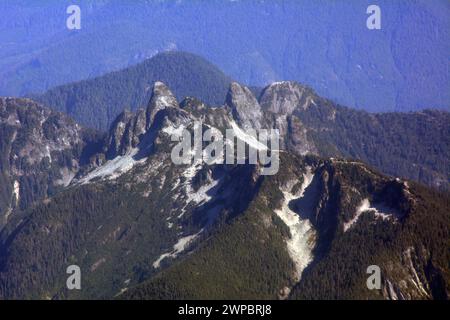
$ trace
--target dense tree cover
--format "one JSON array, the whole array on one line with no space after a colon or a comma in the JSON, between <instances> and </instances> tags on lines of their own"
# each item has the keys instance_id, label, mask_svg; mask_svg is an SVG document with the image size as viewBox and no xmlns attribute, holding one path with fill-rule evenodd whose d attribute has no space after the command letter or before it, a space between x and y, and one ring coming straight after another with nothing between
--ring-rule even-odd
<instances>
[{"instance_id":1,"label":"dense tree cover","mask_svg":"<svg viewBox=\"0 0 450 320\"><path fill-rule=\"evenodd\" d=\"M336 105L326 99L318 99L319 107L311 107L306 110L298 110L295 114L305 126L309 128L308 135L314 142L320 155L325 157L342 156L362 160L390 175L412 179L431 186L443 189L448 189L450 185L450 113L442 111L426 110L422 112L396 113L384 113L372 114Z\"/></svg>"},{"instance_id":2,"label":"dense tree cover","mask_svg":"<svg viewBox=\"0 0 450 320\"><path fill-rule=\"evenodd\" d=\"M10 179L7 173L10 169L9 164L9 157L8 157L10 146L6 141L10 141L13 131L10 127L0 125L0 212L5 212L9 209L11 204L12 186ZM3 225L3 220L0 216L0 225Z\"/></svg>"},{"instance_id":3,"label":"dense tree cover","mask_svg":"<svg viewBox=\"0 0 450 320\"><path fill-rule=\"evenodd\" d=\"M284 224L269 207L281 201L282 195L280 191L274 187L274 180L281 181L285 178L281 175L273 179L263 179L257 196L250 204L247 210L235 218L228 220L218 227L216 232L189 256L167 268L143 284L131 289L119 298L124 299L277 299L280 294L280 290L291 285L294 266L287 252L283 236L287 236L289 232Z\"/></svg>"},{"instance_id":4,"label":"dense tree cover","mask_svg":"<svg viewBox=\"0 0 450 320\"><path fill-rule=\"evenodd\" d=\"M164 213L169 211L171 204L164 195L154 192L146 199L138 192L132 192L124 186L108 185L89 185L68 190L24 212L15 214L12 221L0 232L0 297L10 299L15 297L28 298L111 298L127 285L127 280L136 283L145 279L154 272L152 265L168 241L176 242L176 230L167 229ZM80 265L82 271L83 291L68 291L66 287L66 268L72 264Z\"/></svg>"},{"instance_id":5,"label":"dense tree cover","mask_svg":"<svg viewBox=\"0 0 450 320\"><path fill-rule=\"evenodd\" d=\"M319 297L325 299L383 299L382 290L367 290L366 281L368 275L365 271L369 265L380 265L383 281L389 280L398 285L402 280L406 283L408 278L404 272L408 272L409 264L405 259L406 252L412 249L412 261L422 283L429 283L431 288L432 296L427 298L447 299L450 286L450 254L449 250L450 246L450 199L449 194L431 190L415 184L412 193L420 199L401 223L393 224L387 221L381 221L375 224L369 215L363 215L353 229L346 233L338 230L326 255L306 270L302 281L295 287L291 299L315 299ZM416 295L411 298L421 297Z\"/></svg>"},{"instance_id":6,"label":"dense tree cover","mask_svg":"<svg viewBox=\"0 0 450 320\"><path fill-rule=\"evenodd\" d=\"M286 286L294 286L290 299L385 299L387 294L381 290L368 290L366 286L367 266L375 264L381 266L384 285L387 278L396 286L403 282L411 286L411 275L405 255L408 250L412 250L412 263L422 282L430 284L432 295L427 298L445 298L449 289L450 279L449 257L450 237L450 203L448 194L437 192L415 184L408 187L415 200L411 201L406 198L403 183L384 177L370 168L349 162L338 163L309 157L301 161L295 158L282 156L283 166L277 176L264 178L258 193L246 212L227 224L192 253L142 284L129 290L119 298L126 299L275 299L280 298L280 290ZM278 187L293 179L300 179L306 164L316 167L317 186L313 187L318 194L306 196L315 209L313 215L308 217L318 232L317 244L314 250L314 260L304 272L299 284L292 283L293 266L290 262L283 239L289 236L289 231L282 221L273 213L273 209L279 207L282 195ZM370 211L361 216L356 225L344 233L341 223L349 221L348 211L354 212L362 199L368 197L372 201L392 205L399 214L398 221L377 219ZM412 286L402 290L412 298L425 298L417 295L417 288Z\"/></svg>"},{"instance_id":7,"label":"dense tree cover","mask_svg":"<svg viewBox=\"0 0 450 320\"><path fill-rule=\"evenodd\" d=\"M182 52L165 52L134 66L96 78L54 88L41 95L33 96L36 100L55 110L62 111L70 115L81 124L97 129L106 130L113 121L124 109L129 108L135 110L140 107L145 107L149 101L154 81L161 81L168 85L180 101L187 96L194 96L211 105L221 105L224 101L231 79L209 62L195 55Z\"/></svg>"}]
</instances>

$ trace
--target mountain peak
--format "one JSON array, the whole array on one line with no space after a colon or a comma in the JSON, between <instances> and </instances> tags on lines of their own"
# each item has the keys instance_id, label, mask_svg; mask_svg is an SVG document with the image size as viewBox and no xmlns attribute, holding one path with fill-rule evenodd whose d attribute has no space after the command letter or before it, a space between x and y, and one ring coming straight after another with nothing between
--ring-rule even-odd
<instances>
[{"instance_id":1,"label":"mountain peak","mask_svg":"<svg viewBox=\"0 0 450 320\"><path fill-rule=\"evenodd\" d=\"M157 112L168 107L178 107L178 102L177 100L169 88L164 83L160 81L156 81L154 84L151 98L147 108L147 122L146 126L148 130L151 125Z\"/></svg>"},{"instance_id":2,"label":"mountain peak","mask_svg":"<svg viewBox=\"0 0 450 320\"><path fill-rule=\"evenodd\" d=\"M171 94L170 90L166 84L161 81L155 81L153 88L153 91L154 93L157 92L169 91Z\"/></svg>"},{"instance_id":3,"label":"mountain peak","mask_svg":"<svg viewBox=\"0 0 450 320\"><path fill-rule=\"evenodd\" d=\"M161 101L164 103L169 104L171 103L178 104L176 99L172 92L166 84L160 81L156 81L153 86L152 95L150 103L151 103L153 99L158 99L166 97L171 100Z\"/></svg>"},{"instance_id":4,"label":"mountain peak","mask_svg":"<svg viewBox=\"0 0 450 320\"><path fill-rule=\"evenodd\" d=\"M251 91L245 86L243 86L236 82L232 82L228 91L226 99L226 104L231 110L234 117L239 123L243 128L260 128L260 124L262 116L261 108L257 100Z\"/></svg>"},{"instance_id":5,"label":"mountain peak","mask_svg":"<svg viewBox=\"0 0 450 320\"><path fill-rule=\"evenodd\" d=\"M105 147L105 151L107 159L113 159L118 156L122 156L130 152L137 147L151 127L155 119L156 114L160 111L166 109L167 107L178 108L178 104L177 100L169 88L162 81L156 81L153 86L152 95L148 104L147 110L139 109L134 113L130 111L126 110L119 114L110 129L108 139Z\"/></svg>"},{"instance_id":6,"label":"mountain peak","mask_svg":"<svg viewBox=\"0 0 450 320\"><path fill-rule=\"evenodd\" d=\"M263 91L260 98L260 104L263 110L275 113L290 114L298 107L303 109L307 109L311 103L314 103L313 97L314 93L311 89L294 81L284 81L280 82L275 82L266 87Z\"/></svg>"}]
</instances>

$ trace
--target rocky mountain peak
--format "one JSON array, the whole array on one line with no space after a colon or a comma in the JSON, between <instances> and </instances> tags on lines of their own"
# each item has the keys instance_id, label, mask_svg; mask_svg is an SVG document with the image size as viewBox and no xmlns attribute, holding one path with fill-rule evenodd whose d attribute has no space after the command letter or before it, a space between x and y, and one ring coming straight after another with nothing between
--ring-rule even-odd
<instances>
[{"instance_id":1,"label":"rocky mountain peak","mask_svg":"<svg viewBox=\"0 0 450 320\"><path fill-rule=\"evenodd\" d=\"M253 94L248 88L237 83L233 82L230 86L226 99L226 104L231 110L233 116L241 126L245 129L251 128L255 128L259 129L261 126L262 113L261 108L257 100Z\"/></svg>"},{"instance_id":2,"label":"rocky mountain peak","mask_svg":"<svg viewBox=\"0 0 450 320\"><path fill-rule=\"evenodd\" d=\"M311 104L315 104L313 97L314 97L313 91L307 87L303 86L296 82L292 81L285 81L281 82L275 82L265 88L262 93L259 102L263 110L275 113L290 115L296 108L307 109Z\"/></svg>"},{"instance_id":3,"label":"rocky mountain peak","mask_svg":"<svg viewBox=\"0 0 450 320\"><path fill-rule=\"evenodd\" d=\"M105 149L107 158L112 159L118 155L122 155L126 153L134 144L138 142L136 140L140 133L143 133L139 131L145 131L145 116L143 126L144 127L136 128L136 124L140 123L138 120L140 112L142 115L143 109L135 115L135 114L127 110L125 110L118 116L111 126L107 140Z\"/></svg>"},{"instance_id":4,"label":"rocky mountain peak","mask_svg":"<svg viewBox=\"0 0 450 320\"><path fill-rule=\"evenodd\" d=\"M178 102L177 100L171 91L164 83L158 81L154 83L154 84L151 98L146 111L147 119L146 128L148 129L150 127L157 112L167 107L178 107Z\"/></svg>"},{"instance_id":5,"label":"rocky mountain peak","mask_svg":"<svg viewBox=\"0 0 450 320\"><path fill-rule=\"evenodd\" d=\"M51 110L29 99L17 98L0 98L0 156L0 230L15 210L26 208L36 201L42 200L69 184L82 165L92 155L92 150L86 146L90 144L94 145L97 139L101 139L100 134L81 127L66 115Z\"/></svg>"},{"instance_id":6,"label":"rocky mountain peak","mask_svg":"<svg viewBox=\"0 0 450 320\"><path fill-rule=\"evenodd\" d=\"M131 152L132 149L136 148L152 125L158 112L168 107L178 108L178 103L175 97L169 88L163 82L155 82L150 100L146 110L140 109L135 113L126 110L121 113L112 124L104 149L107 159L112 159L118 156L122 156Z\"/></svg>"},{"instance_id":7,"label":"rocky mountain peak","mask_svg":"<svg viewBox=\"0 0 450 320\"><path fill-rule=\"evenodd\" d=\"M207 107L203 102L198 99L194 97L186 97L180 104L180 106L183 110L198 111L206 110L208 108Z\"/></svg>"}]
</instances>

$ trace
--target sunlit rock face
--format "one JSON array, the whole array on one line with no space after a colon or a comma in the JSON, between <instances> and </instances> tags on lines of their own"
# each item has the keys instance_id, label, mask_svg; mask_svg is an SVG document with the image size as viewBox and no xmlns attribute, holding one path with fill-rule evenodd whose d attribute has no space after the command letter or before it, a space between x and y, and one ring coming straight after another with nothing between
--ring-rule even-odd
<instances>
[{"instance_id":1,"label":"sunlit rock face","mask_svg":"<svg viewBox=\"0 0 450 320\"><path fill-rule=\"evenodd\" d=\"M261 108L257 100L251 91L246 87L234 82L230 86L230 88L226 98L226 104L231 110L234 117L240 126L246 129L254 128L257 129L261 128L262 113Z\"/></svg>"}]
</instances>

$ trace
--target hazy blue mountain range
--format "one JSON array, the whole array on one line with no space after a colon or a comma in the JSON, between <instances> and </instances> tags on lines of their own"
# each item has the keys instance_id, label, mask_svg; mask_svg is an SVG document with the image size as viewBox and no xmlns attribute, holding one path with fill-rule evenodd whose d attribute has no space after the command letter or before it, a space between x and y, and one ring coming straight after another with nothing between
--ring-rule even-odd
<instances>
[{"instance_id":1,"label":"hazy blue mountain range","mask_svg":"<svg viewBox=\"0 0 450 320\"><path fill-rule=\"evenodd\" d=\"M449 109L450 93L449 57L450 45L450 3L444 0L376 1L382 11L382 30L369 31L366 27L366 7L373 2L367 0L353 1L227 1L223 0L203 1L136 1L130 2L114 0L95 1L89 0L78 1L82 11L82 30L68 31L65 25L67 5L72 1L57 1L5 0L0 5L0 10L7 19L0 19L0 95L20 95L45 91L54 86L93 77L138 63L162 51L177 49L201 55L216 65L235 80L250 85L262 86L276 80L295 80L313 87L319 94L342 104L371 111L414 110L426 108L438 108Z\"/></svg>"}]
</instances>

